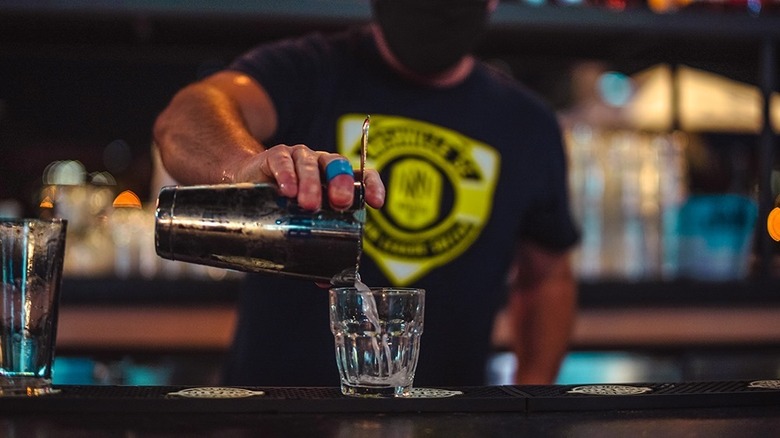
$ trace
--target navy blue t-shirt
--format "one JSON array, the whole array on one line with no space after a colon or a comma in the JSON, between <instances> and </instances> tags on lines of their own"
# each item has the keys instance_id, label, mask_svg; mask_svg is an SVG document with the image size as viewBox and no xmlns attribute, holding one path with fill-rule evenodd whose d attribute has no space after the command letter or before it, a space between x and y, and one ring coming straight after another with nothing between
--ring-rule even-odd
<instances>
[{"instance_id":1,"label":"navy blue t-shirt","mask_svg":"<svg viewBox=\"0 0 780 438\"><path fill-rule=\"evenodd\" d=\"M526 239L551 249L562 250L574 245L578 237L568 206L565 158L557 120L544 103L505 74L481 62L462 84L448 88L430 88L403 79L382 62L367 27L332 35L315 34L258 47L236 60L229 68L252 75L268 92L278 112L278 131L265 144L305 144L316 150L337 151L358 163L360 128L366 114L371 116L366 165L379 170L388 189L385 207L368 211L360 275L368 286L412 286L426 289L425 320L415 386L462 386L483 384L493 318L505 299L507 272L519 239ZM225 372L226 384L297 386L337 386L339 381L328 317L328 293L310 282L250 274L241 295L239 325Z\"/></svg>"}]
</instances>

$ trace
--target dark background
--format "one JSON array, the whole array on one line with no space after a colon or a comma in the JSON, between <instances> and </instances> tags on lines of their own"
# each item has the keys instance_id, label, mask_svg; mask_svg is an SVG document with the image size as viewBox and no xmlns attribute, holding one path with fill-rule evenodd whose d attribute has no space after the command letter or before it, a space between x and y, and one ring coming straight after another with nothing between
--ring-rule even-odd
<instances>
[{"instance_id":1,"label":"dark background","mask_svg":"<svg viewBox=\"0 0 780 438\"><path fill-rule=\"evenodd\" d=\"M47 164L56 160L80 160L88 172L109 171L117 180L117 191L132 189L144 200L153 198L149 186L151 175L151 129L154 119L178 89L228 63L236 55L258 43L313 30L331 31L367 20L368 8L366 0L296 0L281 2L241 1L193 1L184 6L162 0L126 2L98 1L41 2L7 0L0 7L0 200L14 197L22 203L25 215L36 215L42 174ZM499 8L478 54L503 63L518 78L543 95L558 110L568 104L568 75L571 64L583 59L600 59L629 74L660 62L682 62L749 83L761 81L760 55L763 40L780 40L780 18L756 18L741 14L681 13L663 16L650 13L638 2L631 3L639 8L624 13L592 8L530 7L511 0Z\"/></svg>"}]
</instances>

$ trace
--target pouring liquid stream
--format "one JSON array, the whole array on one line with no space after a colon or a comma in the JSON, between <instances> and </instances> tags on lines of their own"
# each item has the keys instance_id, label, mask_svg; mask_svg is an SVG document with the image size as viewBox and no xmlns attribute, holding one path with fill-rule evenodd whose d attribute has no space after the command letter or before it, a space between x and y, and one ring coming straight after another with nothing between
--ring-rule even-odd
<instances>
[{"instance_id":1,"label":"pouring liquid stream","mask_svg":"<svg viewBox=\"0 0 780 438\"><path fill-rule=\"evenodd\" d=\"M360 280L360 276L357 272L354 286L361 295L362 310L368 320L374 327L374 331L377 335L381 333L381 336L373 336L371 340L373 347L375 356L379 361L382 356L382 351L384 351L384 357L387 363L387 372L389 377L395 374L394 363L393 363L391 350L388 341L388 334L383 332L376 305L376 301L370 288ZM380 363L379 369L381 378L383 368Z\"/></svg>"}]
</instances>

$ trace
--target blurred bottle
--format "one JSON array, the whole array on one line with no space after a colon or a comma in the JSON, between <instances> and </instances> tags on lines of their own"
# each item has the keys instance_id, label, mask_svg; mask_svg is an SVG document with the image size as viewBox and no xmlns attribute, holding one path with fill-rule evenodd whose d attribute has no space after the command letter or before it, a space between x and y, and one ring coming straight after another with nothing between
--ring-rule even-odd
<instances>
[{"instance_id":1,"label":"blurred bottle","mask_svg":"<svg viewBox=\"0 0 780 438\"><path fill-rule=\"evenodd\" d=\"M661 221L660 225L662 240L660 273L662 279L672 279L677 276L679 269L679 237L677 233L679 213L680 208L687 196L687 185L685 169L686 165L684 152L687 136L679 131L666 135L660 135L654 142L659 152L659 197Z\"/></svg>"},{"instance_id":2,"label":"blurred bottle","mask_svg":"<svg viewBox=\"0 0 780 438\"><path fill-rule=\"evenodd\" d=\"M572 159L571 164L570 179L572 191L572 202L575 215L578 217L582 231L581 243L578 249L576 265L579 277L585 279L598 279L603 273L602 253L603 241L604 173L600 160L598 146L595 141L593 128L585 123L577 123L567 134L567 141Z\"/></svg>"}]
</instances>

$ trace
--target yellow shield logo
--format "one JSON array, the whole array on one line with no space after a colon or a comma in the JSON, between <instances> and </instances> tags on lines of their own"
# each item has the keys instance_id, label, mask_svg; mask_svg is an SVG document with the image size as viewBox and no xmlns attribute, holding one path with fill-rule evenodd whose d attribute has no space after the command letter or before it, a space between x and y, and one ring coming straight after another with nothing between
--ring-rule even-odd
<instances>
[{"instance_id":1,"label":"yellow shield logo","mask_svg":"<svg viewBox=\"0 0 780 438\"><path fill-rule=\"evenodd\" d=\"M382 174L387 190L385 207L380 210L369 209L363 239L364 253L374 260L395 286L408 285L431 270L448 262L464 252L476 239L490 216L494 191L498 175L500 156L492 147L447 128L429 123L401 117L384 115L372 115L367 152L367 167L374 168ZM354 162L359 161L361 128L365 115L349 114L340 118L338 129L338 151Z\"/></svg>"},{"instance_id":2,"label":"yellow shield logo","mask_svg":"<svg viewBox=\"0 0 780 438\"><path fill-rule=\"evenodd\" d=\"M425 161L414 159L408 159L399 163L390 170L391 174L389 181L388 193L393 195L387 197L387 213L393 217L395 222L409 229L420 229L434 222L438 216L441 196L442 177L430 164Z\"/></svg>"}]
</instances>

